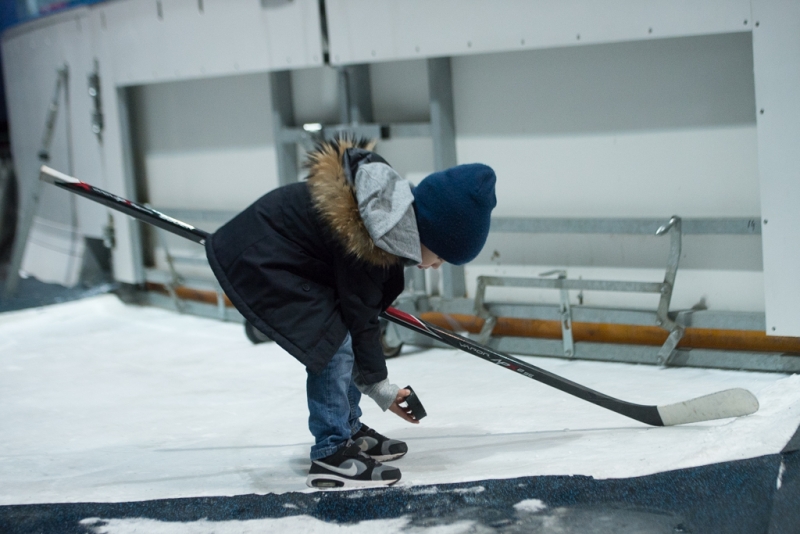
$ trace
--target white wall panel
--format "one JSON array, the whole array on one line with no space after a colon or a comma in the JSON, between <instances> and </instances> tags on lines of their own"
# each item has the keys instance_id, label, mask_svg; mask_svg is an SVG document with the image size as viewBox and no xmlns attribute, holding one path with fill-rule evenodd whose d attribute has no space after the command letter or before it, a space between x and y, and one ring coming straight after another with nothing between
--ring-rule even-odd
<instances>
[{"instance_id":1,"label":"white wall panel","mask_svg":"<svg viewBox=\"0 0 800 534\"><path fill-rule=\"evenodd\" d=\"M46 121L60 67L66 66L69 73L67 92L59 94L59 108L50 149L50 165L64 172L78 174L101 184L101 146L91 129L92 102L87 92L87 77L93 68L90 33L86 9L79 9L8 31L4 34L2 46L13 158L20 187L21 215L35 209L35 217L21 267L41 280L71 285L76 282L81 263L84 236L100 237L106 220L106 208L46 185L40 185L38 179L40 163L39 156ZM34 205L33 196L38 187L40 192L38 205Z\"/></svg>"},{"instance_id":2,"label":"white wall panel","mask_svg":"<svg viewBox=\"0 0 800 534\"><path fill-rule=\"evenodd\" d=\"M96 15L92 18L98 26L99 44L108 50L112 75L118 86L192 78L299 68L323 64L319 9L316 0L159 0L121 0L93 6Z\"/></svg>"},{"instance_id":3,"label":"white wall panel","mask_svg":"<svg viewBox=\"0 0 800 534\"><path fill-rule=\"evenodd\" d=\"M145 183L149 202L156 206L195 209L241 210L278 184L268 73L148 85L132 89L131 108L136 151L137 177Z\"/></svg>"},{"instance_id":4,"label":"white wall panel","mask_svg":"<svg viewBox=\"0 0 800 534\"><path fill-rule=\"evenodd\" d=\"M668 217L674 213L687 217L753 217L760 213L752 69L751 40L747 34L722 35L459 57L453 60L455 116L459 164L480 160L497 168L498 216L580 217Z\"/></svg>"},{"instance_id":5,"label":"white wall panel","mask_svg":"<svg viewBox=\"0 0 800 534\"><path fill-rule=\"evenodd\" d=\"M532 139L489 136L458 138L459 163L478 161L491 165L498 172L497 216L544 217L663 217L667 220L673 214L689 217L757 217L759 210L756 171L755 135L752 126L691 131L585 135L578 138L561 137Z\"/></svg>"},{"instance_id":6,"label":"white wall panel","mask_svg":"<svg viewBox=\"0 0 800 534\"><path fill-rule=\"evenodd\" d=\"M796 161L780 139L797 147L797 107L790 91L800 85L796 55L786 63L785 49L796 50L797 31L773 31L776 19L787 28L800 28L797 19L782 20L782 11L796 10L797 1L753 0L762 17L753 18L749 0L503 0L327 0L333 64L371 63L376 118L389 121L425 120L428 114L425 57L452 55L458 162L483 161L498 169L498 215L541 216L756 216L761 208L770 222L765 228L764 255L773 254L764 282L778 313L767 316L796 323L790 301L799 294L791 278L798 270L796 221L791 211L798 203ZM300 122L337 121L336 74L322 63L317 0L203 0L168 0L114 0L13 29L3 41L32 33L13 53L47 58L48 64L17 62L11 78L25 104L12 113L12 128L30 130L13 143L36 155L57 64L71 54L82 59L72 70L74 128L88 128L90 105L84 82L95 56L100 62L106 129L102 148L91 135L75 142L75 151L97 157L74 162L76 174L122 196L135 197L134 176L147 178L151 202L178 207L238 209L276 183L267 70L293 69L295 115ZM681 278L681 306L706 298L713 309L761 310L761 254L753 236L733 236L723 244L687 243L683 260L697 283ZM594 239L498 235L477 263L522 265L531 275L553 258L572 270L598 266L610 276L626 277L615 268L657 269L662 252L616 236ZM381 143L379 150L403 173L416 182L433 169L429 139L396 139ZM114 213L117 237L114 265L117 280L142 281L139 223ZM49 212L36 223L37 231L49 231L40 252L68 233L70 212ZM757 51L758 105L766 110L755 125L752 48ZM66 151L63 136L54 140L55 158ZM43 198L48 210L64 200ZM212 193L220 182L227 187L225 196ZM128 111L133 111L132 123L144 130L128 129ZM788 335L782 324L775 321L776 334Z\"/></svg>"},{"instance_id":7,"label":"white wall panel","mask_svg":"<svg viewBox=\"0 0 800 534\"><path fill-rule=\"evenodd\" d=\"M753 31L755 86L757 108L758 156L761 194L766 320L768 334L784 336L800 336L800 73L800 3L795 0L753 0L754 21L758 24Z\"/></svg>"},{"instance_id":8,"label":"white wall panel","mask_svg":"<svg viewBox=\"0 0 800 534\"><path fill-rule=\"evenodd\" d=\"M541 217L664 217L757 217L760 213L751 38L747 33L730 34L464 56L453 59L454 100L459 164L481 160L497 170L498 216ZM604 268L596 276L607 279L628 279L628 275L614 267L655 269L655 281L663 274L669 242L650 236L494 234L474 264L524 265L531 276L557 265L576 277L587 268ZM678 285L682 296L675 306L694 305L702 299L714 310L764 311L759 236L685 238ZM603 295L616 303L638 304L630 295Z\"/></svg>"},{"instance_id":9,"label":"white wall panel","mask_svg":"<svg viewBox=\"0 0 800 534\"><path fill-rule=\"evenodd\" d=\"M658 38L746 31L752 28L750 0L741 0L590 0L326 0L331 63L346 64L413 58L447 56L536 48L544 48Z\"/></svg>"}]
</instances>

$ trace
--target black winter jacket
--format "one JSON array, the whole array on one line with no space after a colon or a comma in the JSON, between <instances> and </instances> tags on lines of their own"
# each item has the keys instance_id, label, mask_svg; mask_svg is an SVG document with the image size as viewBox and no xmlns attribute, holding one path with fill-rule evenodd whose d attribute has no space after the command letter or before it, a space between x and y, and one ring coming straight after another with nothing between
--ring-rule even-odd
<instances>
[{"instance_id":1,"label":"black winter jacket","mask_svg":"<svg viewBox=\"0 0 800 534\"><path fill-rule=\"evenodd\" d=\"M307 181L280 187L266 194L215 232L206 242L206 252L211 267L221 286L236 308L249 322L276 342L313 372L319 372L327 365L349 331L361 380L370 385L388 377L380 339L378 315L394 301L403 289L403 260L376 247L361 220L354 194L343 160L347 148L370 148L366 143L341 140L320 145L308 158L309 177Z\"/></svg>"}]
</instances>

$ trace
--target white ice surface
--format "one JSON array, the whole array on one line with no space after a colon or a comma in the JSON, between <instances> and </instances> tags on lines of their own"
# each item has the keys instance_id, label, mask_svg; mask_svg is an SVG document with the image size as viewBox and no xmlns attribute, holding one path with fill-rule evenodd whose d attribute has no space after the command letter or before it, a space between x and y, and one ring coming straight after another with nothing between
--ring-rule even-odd
<instances>
[{"instance_id":1,"label":"white ice surface","mask_svg":"<svg viewBox=\"0 0 800 534\"><path fill-rule=\"evenodd\" d=\"M252 346L245 337L241 325L181 315L154 308L127 306L108 295L44 308L0 314L0 504L59 502L114 502L164 498L304 491L311 437L306 428L305 369L273 343ZM645 404L668 404L732 387L745 387L757 395L762 409L749 417L665 428L652 428L595 406L456 350L427 350L389 360L390 379L399 385L413 384L430 415L415 427L363 399L364 421L387 435L408 441L410 453L395 464L404 472L400 485L410 486L523 476L580 474L603 478L629 477L780 452L800 422L800 377L778 374L671 368L526 357L536 365L613 396Z\"/></svg>"},{"instance_id":2,"label":"white ice surface","mask_svg":"<svg viewBox=\"0 0 800 534\"><path fill-rule=\"evenodd\" d=\"M309 516L302 515L275 519L262 519L239 521L210 521L204 520L182 523L168 522L146 519L110 519L90 518L80 522L93 534L273 534L283 534L289 532L301 532L305 534L402 534L479 534L483 532L490 532L488 528L482 528L473 521L458 521L449 525L429 527L410 527L408 517L383 520L370 520L352 524L337 524L325 522Z\"/></svg>"}]
</instances>

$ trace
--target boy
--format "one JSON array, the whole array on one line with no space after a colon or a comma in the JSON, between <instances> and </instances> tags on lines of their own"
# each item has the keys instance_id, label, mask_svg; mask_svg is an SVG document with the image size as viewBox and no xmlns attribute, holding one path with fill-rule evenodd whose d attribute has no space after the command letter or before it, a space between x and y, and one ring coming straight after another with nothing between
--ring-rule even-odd
<instances>
[{"instance_id":1,"label":"boy","mask_svg":"<svg viewBox=\"0 0 800 534\"><path fill-rule=\"evenodd\" d=\"M493 169L481 164L463 165L432 174L414 189L362 140L341 139L321 143L307 157L308 180L272 190L218 230L207 240L206 249L210 265L226 294L246 319L306 366L310 432L315 438L307 484L312 487L363 487L395 484L401 477L399 469L380 463L402 457L407 451L406 443L385 437L360 422L359 402L362 393L410 423L417 423L402 404L410 392L389 383L380 338L379 316L404 289L403 267L437 268L445 261L461 266L479 254L488 234L491 210L496 206Z\"/></svg>"}]
</instances>

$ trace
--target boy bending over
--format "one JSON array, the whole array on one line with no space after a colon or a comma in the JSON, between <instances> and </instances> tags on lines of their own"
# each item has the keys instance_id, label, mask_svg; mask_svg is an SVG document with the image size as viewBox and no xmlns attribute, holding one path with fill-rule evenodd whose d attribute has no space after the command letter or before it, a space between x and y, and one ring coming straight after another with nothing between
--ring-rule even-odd
<instances>
[{"instance_id":1,"label":"boy bending over","mask_svg":"<svg viewBox=\"0 0 800 534\"><path fill-rule=\"evenodd\" d=\"M404 442L387 438L362 423L359 403L362 393L410 423L417 422L402 404L410 392L389 382L380 337L379 314L391 305L404 288L404 267L437 268L445 261L460 266L476 258L488 236L491 210L496 206L494 171L483 164L462 165L429 175L415 188L390 167L367 142L341 139L320 144L307 157L308 180L270 191L214 233L205 245L209 262L225 293L248 321L306 366L309 428L315 439L310 455L312 463L306 483L312 487L358 487L390 485L401 479L400 470L380 463L399 458L408 452Z\"/></svg>"}]
</instances>

